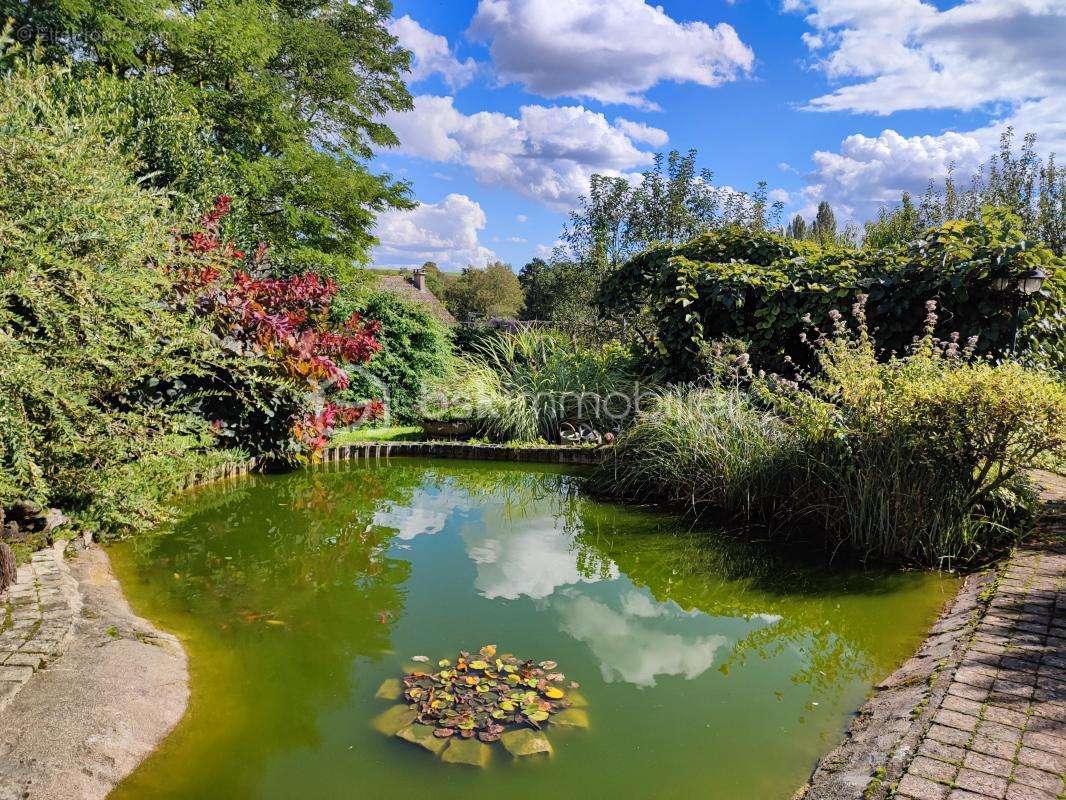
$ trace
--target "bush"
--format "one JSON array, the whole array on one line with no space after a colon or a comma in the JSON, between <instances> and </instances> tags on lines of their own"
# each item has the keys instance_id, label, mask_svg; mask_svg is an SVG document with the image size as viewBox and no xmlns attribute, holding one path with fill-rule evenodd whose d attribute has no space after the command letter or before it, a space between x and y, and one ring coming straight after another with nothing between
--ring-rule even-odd
<instances>
[{"instance_id":1,"label":"bush","mask_svg":"<svg viewBox=\"0 0 1066 800\"><path fill-rule=\"evenodd\" d=\"M977 220L951 221L930 230L915 242L875 251L820 245L763 231L729 228L710 232L683 245L654 247L625 263L602 284L599 299L603 314L612 318L651 319L651 329L645 332L657 357L673 378L692 380L701 342L728 337L747 341L755 367L778 371L790 369L792 364L813 367L810 351L799 340L811 321L826 322L831 311L847 310L860 295L869 295L870 323L882 351L903 353L920 330L923 303L932 298L945 313L936 333L943 338L960 329L980 333L977 352L1000 355L1010 349L1017 301L1021 323L1019 346L1031 360L1050 367L1066 367L1066 268L1044 245L1026 239L1016 216L1004 211L987 208ZM1028 298L994 289L996 277L1013 277L1038 266L1049 275L1042 292Z\"/></svg>"},{"instance_id":2,"label":"bush","mask_svg":"<svg viewBox=\"0 0 1066 800\"><path fill-rule=\"evenodd\" d=\"M343 397L354 400L380 396L382 389L388 392L390 415L395 422L417 421L419 403L425 392L427 382L444 374L451 353L450 336L447 328L422 305L405 300L389 292L363 290L350 293L342 291L332 305L331 314L335 321L346 319L354 313L376 321L380 327L376 335L381 348L361 370L350 373L351 385Z\"/></svg>"},{"instance_id":3,"label":"bush","mask_svg":"<svg viewBox=\"0 0 1066 800\"><path fill-rule=\"evenodd\" d=\"M1066 450L1066 387L1055 377L1011 363L995 364L973 357L964 345L932 337L938 321L930 308L925 335L906 356L879 359L860 304L856 308L857 330L851 333L838 313L832 330L814 349L819 373L800 384L776 378L753 378L748 388L718 385L666 396L650 413L641 414L593 480L600 491L646 501L664 502L698 511L710 507L723 509L744 521L764 524L775 536L801 531L823 538L831 552L841 547L865 560L904 561L949 568L990 557L1012 541L1035 502L1023 471L1043 454Z\"/></svg>"},{"instance_id":4,"label":"bush","mask_svg":"<svg viewBox=\"0 0 1066 800\"><path fill-rule=\"evenodd\" d=\"M186 474L211 460L209 432L185 399L173 397L166 405L143 391L150 380L175 380L190 371L193 354L205 339L191 318L162 302L174 289L159 265L168 255L170 222L165 197L136 184L124 154L101 135L106 123L94 116L71 117L50 92L62 71L18 64L0 81L0 364L0 506L21 498L59 506L91 525L148 524L161 515L160 499ZM146 464L145 454L167 454L166 475Z\"/></svg>"}]
</instances>

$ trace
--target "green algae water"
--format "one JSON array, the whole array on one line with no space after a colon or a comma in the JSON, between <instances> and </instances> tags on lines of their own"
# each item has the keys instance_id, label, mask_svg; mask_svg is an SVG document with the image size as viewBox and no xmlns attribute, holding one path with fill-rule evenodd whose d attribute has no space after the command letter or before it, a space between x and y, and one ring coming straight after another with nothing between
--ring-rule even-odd
<instances>
[{"instance_id":1,"label":"green algae water","mask_svg":"<svg viewBox=\"0 0 1066 800\"><path fill-rule=\"evenodd\" d=\"M283 476L258 476L189 493L180 520L153 536L112 548L112 562L136 611L181 637L189 654L192 694L188 713L159 749L113 793L113 798L464 798L487 793L504 798L721 798L725 800L786 800L804 780L820 755L833 747L871 687L913 652L938 610L957 588L952 579L926 573L834 571L715 530L695 529L675 517L595 501L583 494L581 477L534 466L396 459L387 462L320 468ZM442 763L420 747L375 731L370 721L391 704L374 697L383 679L401 676L413 656L446 657L490 643L518 656L554 660L588 700L589 730L548 730L555 754L549 759L515 761L497 744L484 770Z\"/></svg>"}]
</instances>

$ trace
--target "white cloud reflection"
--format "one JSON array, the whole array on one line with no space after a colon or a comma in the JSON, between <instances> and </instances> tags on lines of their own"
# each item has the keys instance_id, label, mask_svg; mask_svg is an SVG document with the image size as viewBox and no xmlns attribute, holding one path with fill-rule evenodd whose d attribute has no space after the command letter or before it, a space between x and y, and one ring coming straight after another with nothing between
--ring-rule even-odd
<instances>
[{"instance_id":1,"label":"white cloud reflection","mask_svg":"<svg viewBox=\"0 0 1066 800\"><path fill-rule=\"evenodd\" d=\"M660 604L646 597L647 605L633 602L632 593L622 596L623 610L615 610L606 604L574 591L566 591L551 604L560 615L562 630L587 644L600 663L601 674L606 682L624 681L642 687L654 687L658 676L681 676L693 680L711 667L720 648L728 646L730 640L721 635L691 635L661 630L652 619L664 616L690 617L672 604Z\"/></svg>"}]
</instances>

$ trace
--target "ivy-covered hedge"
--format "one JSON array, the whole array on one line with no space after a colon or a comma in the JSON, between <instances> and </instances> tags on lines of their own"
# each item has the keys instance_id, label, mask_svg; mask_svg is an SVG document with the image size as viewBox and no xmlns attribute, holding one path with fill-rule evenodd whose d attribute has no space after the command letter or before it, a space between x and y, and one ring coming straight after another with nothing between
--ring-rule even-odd
<instances>
[{"instance_id":1,"label":"ivy-covered hedge","mask_svg":"<svg viewBox=\"0 0 1066 800\"><path fill-rule=\"evenodd\" d=\"M999 209L986 209L979 221L950 221L905 246L872 251L818 245L763 231L734 228L711 231L684 244L654 247L628 261L604 281L599 294L600 311L606 316L651 321L650 341L674 378L691 378L698 369L701 342L728 337L746 341L757 366L778 370L787 367L787 357L802 367L811 364L811 353L801 335L828 320L831 310L847 311L861 295L869 295L868 314L880 348L901 353L921 333L927 301L936 301L940 320L936 334L945 340L957 331L963 339L978 335L977 352L999 354L1011 348L1016 306L1020 306L1019 350L1032 360L1054 368L1066 367L1066 321L1063 304L1066 293L1066 267L1044 244L1025 240L1018 217ZM994 289L994 281L999 275L1013 278L1034 267L1049 274L1042 291L1032 297Z\"/></svg>"}]
</instances>

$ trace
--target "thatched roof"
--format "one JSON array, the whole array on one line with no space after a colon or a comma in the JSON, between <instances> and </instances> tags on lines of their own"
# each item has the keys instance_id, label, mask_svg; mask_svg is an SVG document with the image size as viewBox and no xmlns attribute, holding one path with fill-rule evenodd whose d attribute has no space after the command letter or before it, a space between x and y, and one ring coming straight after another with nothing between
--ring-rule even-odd
<instances>
[{"instance_id":1,"label":"thatched roof","mask_svg":"<svg viewBox=\"0 0 1066 800\"><path fill-rule=\"evenodd\" d=\"M379 288L413 302L423 304L432 315L447 325L455 325L457 321L438 298L427 289L421 291L404 276L400 275L384 275L379 278Z\"/></svg>"}]
</instances>

